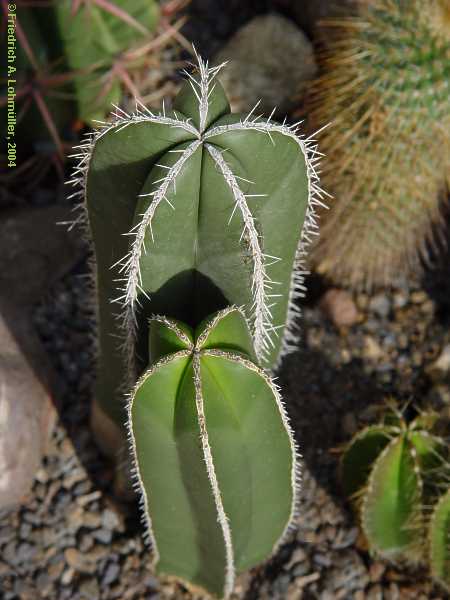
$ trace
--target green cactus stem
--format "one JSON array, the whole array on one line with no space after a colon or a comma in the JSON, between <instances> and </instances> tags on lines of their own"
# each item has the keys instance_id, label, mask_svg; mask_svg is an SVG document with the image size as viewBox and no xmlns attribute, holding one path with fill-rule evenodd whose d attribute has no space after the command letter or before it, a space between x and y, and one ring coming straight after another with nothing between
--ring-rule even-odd
<instances>
[{"instance_id":1,"label":"green cactus stem","mask_svg":"<svg viewBox=\"0 0 450 600\"><path fill-rule=\"evenodd\" d=\"M450 490L449 488L436 504L430 523L429 533L430 563L432 575L450 591Z\"/></svg>"},{"instance_id":2,"label":"green cactus stem","mask_svg":"<svg viewBox=\"0 0 450 600\"><path fill-rule=\"evenodd\" d=\"M253 111L246 116L230 114L228 102L216 76L223 65L211 68L198 57L198 76L188 75L172 109L157 115L138 103L135 114L129 115L117 109L114 122L106 124L80 147L79 162L72 183L83 188L77 194L85 196L90 230L95 248L99 305L100 369L96 396L103 409L118 423L123 422L121 390L129 390L148 363L146 343L149 316L160 313L195 326L208 315L229 305L242 306L250 325L257 357L263 367L272 367L295 346L297 306L295 299L303 293L304 260L307 246L317 231L315 208L323 203L324 193L319 186L316 171L320 157L315 141L297 136L298 125L289 126L253 116ZM118 308L114 312L110 306L114 299Z\"/></svg>"},{"instance_id":3,"label":"green cactus stem","mask_svg":"<svg viewBox=\"0 0 450 600\"><path fill-rule=\"evenodd\" d=\"M446 460L448 450L445 440L435 434L438 419L434 413L423 413L408 424L401 415L395 414L387 416L384 424L367 427L355 436L342 456L341 465L341 476L344 490L353 501L360 517L361 525L371 550L389 559L400 559L415 562L425 559L427 507L433 505L443 486L448 485L449 466Z\"/></svg>"},{"instance_id":4,"label":"green cactus stem","mask_svg":"<svg viewBox=\"0 0 450 600\"><path fill-rule=\"evenodd\" d=\"M363 500L361 512L362 526L372 548L376 551L389 558L398 558L400 554L408 555L413 560L418 560L422 551L420 531L422 526L421 502L422 482L416 460L413 446L405 436L401 436L391 441L379 456L375 462L368 481L367 491Z\"/></svg>"},{"instance_id":5,"label":"green cactus stem","mask_svg":"<svg viewBox=\"0 0 450 600\"><path fill-rule=\"evenodd\" d=\"M144 518L158 573L172 575L219 597L228 597L233 588L235 575L266 559L277 548L295 514L297 463L294 441L277 387L266 373L255 362L252 337L243 312L229 307L202 323L194 331L181 323L158 316L153 318L150 329L150 366L136 384L128 406L129 437L136 466L137 489L142 495Z\"/></svg>"}]
</instances>

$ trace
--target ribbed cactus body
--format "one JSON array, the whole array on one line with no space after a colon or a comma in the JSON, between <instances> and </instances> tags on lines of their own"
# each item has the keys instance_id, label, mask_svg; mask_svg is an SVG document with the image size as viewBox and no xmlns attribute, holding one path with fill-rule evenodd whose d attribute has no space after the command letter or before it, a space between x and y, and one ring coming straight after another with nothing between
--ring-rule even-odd
<instances>
[{"instance_id":1,"label":"ribbed cactus body","mask_svg":"<svg viewBox=\"0 0 450 600\"><path fill-rule=\"evenodd\" d=\"M436 415L424 413L408 425L403 419L395 419L390 423L368 427L355 436L343 455L341 465L341 473L344 490L353 501L359 513L363 530L366 536L371 550L389 559L399 559L415 562L424 561L431 562L430 556L433 552L429 534L430 510L443 490L448 489L450 466L448 462L448 446L444 440L432 431L436 423ZM446 531L440 533L440 540L450 537L449 521ZM442 556L441 546L437 535L436 541L438 556Z\"/></svg>"},{"instance_id":2,"label":"ribbed cactus body","mask_svg":"<svg viewBox=\"0 0 450 600\"><path fill-rule=\"evenodd\" d=\"M334 194L333 210L325 214L320 243L312 258L319 269L337 282L366 287L392 282L398 276L420 267L421 258L427 258L442 220L440 206L450 167L450 27L449 23L450 5L446 0L431 0L426 7L419 0L376 0L369 3L361 3L356 17L330 21L321 59L323 74L313 87L311 119L314 125L330 122L321 142L321 148L329 158L323 175L326 187Z\"/></svg>"},{"instance_id":3,"label":"ribbed cactus body","mask_svg":"<svg viewBox=\"0 0 450 600\"><path fill-rule=\"evenodd\" d=\"M178 322L159 317L152 318L150 330L150 367L141 377L132 394L128 409L130 436L136 461L138 489L143 492L143 505L158 572L179 577L220 597L230 595L236 574L255 565L273 552L293 516L295 501L296 458L294 444L277 388L263 370L255 364L252 338L243 313L230 307L204 322L194 331Z\"/></svg>"},{"instance_id":4,"label":"ribbed cactus body","mask_svg":"<svg viewBox=\"0 0 450 600\"><path fill-rule=\"evenodd\" d=\"M320 204L323 193L318 186L315 169L318 157L314 143L296 136L296 128L249 116L232 115L220 84L213 80L219 68L209 69L200 59L198 79L191 76L182 89L171 112L155 115L141 106L133 116L117 112L117 121L106 127L82 148L79 177L84 185L90 227L94 243L97 267L100 338L100 372L96 396L106 411L121 422L121 403L116 401L117 391L133 385L137 375L148 363L146 344L149 317L158 312L194 326L210 313L230 305L242 306L250 324L257 358L264 367L273 367L290 348L294 337L295 298L302 292L302 264L306 246L315 230L314 205ZM111 301L116 299L116 310L111 310Z\"/></svg>"}]
</instances>

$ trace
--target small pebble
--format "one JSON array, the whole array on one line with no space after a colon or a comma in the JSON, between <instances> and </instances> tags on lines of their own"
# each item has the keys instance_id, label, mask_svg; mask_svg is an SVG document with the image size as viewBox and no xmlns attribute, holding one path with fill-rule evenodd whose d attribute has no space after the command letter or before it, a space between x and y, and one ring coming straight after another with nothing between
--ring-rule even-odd
<instances>
[{"instance_id":1,"label":"small pebble","mask_svg":"<svg viewBox=\"0 0 450 600\"><path fill-rule=\"evenodd\" d=\"M385 319L389 315L391 308L391 304L389 299L385 294L380 294L371 298L369 302L369 309L380 317Z\"/></svg>"},{"instance_id":2,"label":"small pebble","mask_svg":"<svg viewBox=\"0 0 450 600\"><path fill-rule=\"evenodd\" d=\"M111 530L103 529L105 528L101 528L94 531L93 534L96 540L103 544L110 544L111 540L112 540L113 534Z\"/></svg>"},{"instance_id":3,"label":"small pebble","mask_svg":"<svg viewBox=\"0 0 450 600\"><path fill-rule=\"evenodd\" d=\"M88 600L97 600L100 596L100 590L99 585L96 579L92 578L85 581L80 584L79 590L81 598Z\"/></svg>"},{"instance_id":4,"label":"small pebble","mask_svg":"<svg viewBox=\"0 0 450 600\"><path fill-rule=\"evenodd\" d=\"M436 360L426 367L426 371L429 376L433 381L437 382L442 381L446 378L450 371L450 344L447 344L442 350L439 356Z\"/></svg>"},{"instance_id":5,"label":"small pebble","mask_svg":"<svg viewBox=\"0 0 450 600\"><path fill-rule=\"evenodd\" d=\"M325 292L320 301L320 308L336 327L352 326L359 321L359 314L351 294L345 290L337 289L330 289Z\"/></svg>"},{"instance_id":6,"label":"small pebble","mask_svg":"<svg viewBox=\"0 0 450 600\"><path fill-rule=\"evenodd\" d=\"M109 585L117 580L120 572L120 566L115 562L109 562L106 567L105 571L102 578L102 585Z\"/></svg>"}]
</instances>

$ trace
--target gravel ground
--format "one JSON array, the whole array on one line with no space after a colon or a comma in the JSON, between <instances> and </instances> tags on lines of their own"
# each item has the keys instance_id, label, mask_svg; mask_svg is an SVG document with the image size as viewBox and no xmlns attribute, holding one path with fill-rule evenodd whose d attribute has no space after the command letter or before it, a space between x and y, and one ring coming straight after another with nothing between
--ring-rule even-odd
<instances>
[{"instance_id":1,"label":"gravel ground","mask_svg":"<svg viewBox=\"0 0 450 600\"><path fill-rule=\"evenodd\" d=\"M437 272L426 283L427 292L418 285L382 292L372 297L360 294L354 297L359 316L354 326L337 328L326 317L319 306L324 284L312 277L308 304L304 307L303 338L299 351L286 360L280 378L304 461L303 489L297 528L272 561L240 579L235 598L245 599L383 599L442 599L446 597L420 569L402 569L370 557L355 520L341 494L337 477L339 448L364 424L376 421L388 395L423 406L431 404L450 416L450 388L447 380L434 384L427 375L427 366L433 363L450 340L447 277ZM14 512L0 516L0 596L1 600L72 599L102 599L193 598L186 590L170 581L157 581L150 568L150 552L142 543L137 506L119 507L111 494L112 468L100 455L91 438L88 426L89 401L93 377L92 321L89 309L86 261L53 288L35 311L35 324L65 385L64 400L48 456L37 475L29 503Z\"/></svg>"}]
</instances>

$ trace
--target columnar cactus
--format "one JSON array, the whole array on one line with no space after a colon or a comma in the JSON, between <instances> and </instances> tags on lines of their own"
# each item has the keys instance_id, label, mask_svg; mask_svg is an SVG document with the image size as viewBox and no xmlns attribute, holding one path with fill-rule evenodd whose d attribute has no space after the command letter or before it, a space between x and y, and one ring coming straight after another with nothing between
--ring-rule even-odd
<instances>
[{"instance_id":1,"label":"columnar cactus","mask_svg":"<svg viewBox=\"0 0 450 600\"><path fill-rule=\"evenodd\" d=\"M319 158L314 141L296 136L298 125L290 126L255 117L230 114L228 102L218 81L213 81L221 67L210 68L199 58L199 77L189 75L172 109L157 116L139 104L133 116L117 110L115 122L106 125L80 148L80 161L73 183L82 185L81 195L85 195L90 229L95 247L99 308L100 367L96 398L105 412L121 424L123 405L119 391L133 387L138 374L148 363L146 345L148 318L158 312L183 321L193 326L213 312L229 305L242 306L250 324L257 357L263 367L272 367L292 348L295 337L296 297L302 293L305 250L317 228L314 212L324 195L318 184L316 169ZM115 299L119 308L113 312L111 304Z\"/></svg>"},{"instance_id":2,"label":"columnar cactus","mask_svg":"<svg viewBox=\"0 0 450 600\"><path fill-rule=\"evenodd\" d=\"M435 565L432 569L445 582L443 563L448 559L448 544L450 533L450 522L447 517L448 506L443 499L430 521L430 508L442 492L448 489L450 478L450 465L448 461L448 447L445 440L434 433L437 417L431 413L424 413L407 425L403 418L391 419L387 424L368 427L355 436L343 455L341 465L341 472L344 491L354 502L360 516L361 524L371 550L389 559L400 559L414 562L425 561ZM445 529L438 531L441 524Z\"/></svg>"},{"instance_id":3,"label":"columnar cactus","mask_svg":"<svg viewBox=\"0 0 450 600\"><path fill-rule=\"evenodd\" d=\"M142 495L145 518L158 572L177 576L220 597L230 595L236 573L252 567L272 553L289 525L295 509L296 467L295 447L277 387L255 361L252 338L243 314L238 309L228 308L202 323L194 331L181 323L161 317L152 317L150 325L150 366L136 384L128 406L130 438L136 462L137 486Z\"/></svg>"},{"instance_id":4,"label":"columnar cactus","mask_svg":"<svg viewBox=\"0 0 450 600\"><path fill-rule=\"evenodd\" d=\"M446 187L450 182L450 107L449 103L450 57L450 0L430 0L425 4L419 0L375 0L368 2L360 0L354 17L345 16L328 21L324 26L323 50L319 54L322 74L313 86L309 110L312 127L331 121L333 125L325 130L321 144L322 151L329 157L323 175L325 183L334 196L333 210L324 214L320 243L311 256L319 271L341 284L370 288L382 284L390 284L401 275L419 270L423 259L428 259L431 250L439 248L439 233L443 223L441 201L446 199Z\"/></svg>"},{"instance_id":5,"label":"columnar cactus","mask_svg":"<svg viewBox=\"0 0 450 600\"><path fill-rule=\"evenodd\" d=\"M124 395L133 389L128 408L129 437L148 530L159 569L223 597L230 595L235 575L267 557L279 543L294 513L296 465L294 444L277 388L267 374L293 346L296 336L297 297L302 293L305 250L317 228L314 209L323 199L316 172L319 157L314 140L297 136L297 125L290 126L259 117L232 115L221 85L214 80L221 67L210 68L199 58L198 76L188 75L172 109L157 115L138 103L132 116L117 108L114 123L105 125L81 147L73 184L83 187L76 193L84 196L96 260L95 280L99 314L99 371L93 415L98 442L113 454L120 449L125 409Z\"/></svg>"}]
</instances>

